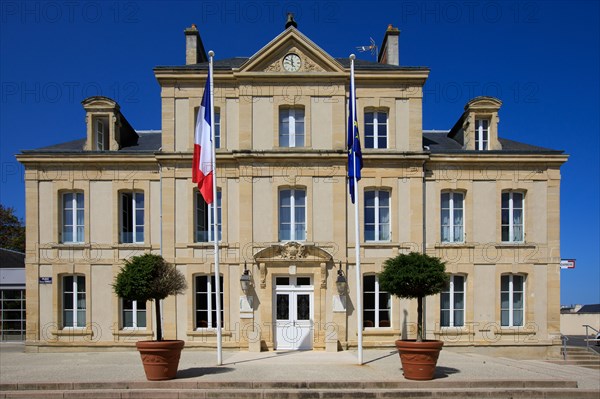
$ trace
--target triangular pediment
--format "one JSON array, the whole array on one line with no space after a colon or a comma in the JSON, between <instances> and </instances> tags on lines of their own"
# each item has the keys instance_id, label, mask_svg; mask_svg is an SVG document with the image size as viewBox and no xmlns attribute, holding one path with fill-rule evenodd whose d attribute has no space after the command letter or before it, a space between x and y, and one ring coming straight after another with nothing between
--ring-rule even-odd
<instances>
[{"instance_id":1,"label":"triangular pediment","mask_svg":"<svg viewBox=\"0 0 600 399\"><path fill-rule=\"evenodd\" d=\"M294 27L289 27L251 57L238 70L239 73L255 73L259 72L272 73L283 73L291 75L314 73L344 73L345 71L342 65ZM289 71L284 68L283 59L287 54L296 54L300 59L300 67L295 71Z\"/></svg>"}]
</instances>

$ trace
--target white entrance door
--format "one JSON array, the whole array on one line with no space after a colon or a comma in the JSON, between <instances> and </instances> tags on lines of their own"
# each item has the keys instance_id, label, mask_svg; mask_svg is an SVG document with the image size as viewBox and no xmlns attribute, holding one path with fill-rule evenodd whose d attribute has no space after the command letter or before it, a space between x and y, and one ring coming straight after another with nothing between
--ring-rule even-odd
<instances>
[{"instance_id":1,"label":"white entrance door","mask_svg":"<svg viewBox=\"0 0 600 399\"><path fill-rule=\"evenodd\" d=\"M287 276L283 277L275 277L274 309L275 327L275 349L280 350L303 350L312 349L313 335L313 286L311 277L297 276Z\"/></svg>"}]
</instances>

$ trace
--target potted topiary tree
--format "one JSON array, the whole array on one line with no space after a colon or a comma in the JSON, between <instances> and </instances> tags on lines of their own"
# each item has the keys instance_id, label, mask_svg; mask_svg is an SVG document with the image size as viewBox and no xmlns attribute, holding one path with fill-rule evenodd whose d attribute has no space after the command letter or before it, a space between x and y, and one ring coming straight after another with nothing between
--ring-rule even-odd
<instances>
[{"instance_id":1,"label":"potted topiary tree","mask_svg":"<svg viewBox=\"0 0 600 399\"><path fill-rule=\"evenodd\" d=\"M164 340L162 335L160 300L172 295L182 294L187 287L185 276L173 265L166 262L162 256L148 253L143 255L133 257L124 261L124 265L116 277L113 285L114 291L119 297L140 302L153 301L155 305L156 323L156 341L137 341L136 346L141 356L147 380L162 380L175 378L180 357L184 344L183 340Z\"/></svg>"},{"instance_id":2,"label":"potted topiary tree","mask_svg":"<svg viewBox=\"0 0 600 399\"><path fill-rule=\"evenodd\" d=\"M385 291L400 298L417 299L417 335L416 340L396 340L395 343L400 355L404 375L406 379L425 380L432 380L434 374L437 360L444 342L436 340L425 340L423 332L423 300L427 296L439 293L448 285L449 277L445 271L445 264L438 258L415 252L411 252L407 255L401 254L384 262L384 269L378 277L380 288Z\"/></svg>"}]
</instances>

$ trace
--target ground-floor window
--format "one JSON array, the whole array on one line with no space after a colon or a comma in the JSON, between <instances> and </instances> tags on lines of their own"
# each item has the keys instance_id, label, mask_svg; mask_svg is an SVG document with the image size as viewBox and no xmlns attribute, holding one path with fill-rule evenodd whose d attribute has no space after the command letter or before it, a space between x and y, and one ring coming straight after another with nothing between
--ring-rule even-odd
<instances>
[{"instance_id":1,"label":"ground-floor window","mask_svg":"<svg viewBox=\"0 0 600 399\"><path fill-rule=\"evenodd\" d=\"M524 276L520 275L507 274L501 276L501 326L503 327L524 326L524 311L525 289L525 280Z\"/></svg>"},{"instance_id":2,"label":"ground-floor window","mask_svg":"<svg viewBox=\"0 0 600 399\"><path fill-rule=\"evenodd\" d=\"M122 299L122 311L123 329L145 329L147 324L146 311L146 302L141 302L134 300Z\"/></svg>"},{"instance_id":3,"label":"ground-floor window","mask_svg":"<svg viewBox=\"0 0 600 399\"><path fill-rule=\"evenodd\" d=\"M391 309L391 299L390 294L384 291L380 290L378 280L376 274L366 275L363 278L363 300L364 304L363 317L364 328L375 327L391 327L390 311Z\"/></svg>"},{"instance_id":4,"label":"ground-floor window","mask_svg":"<svg viewBox=\"0 0 600 399\"><path fill-rule=\"evenodd\" d=\"M460 327L464 326L465 300L465 277L461 275L451 275L448 285L442 292L440 298L440 321L442 327Z\"/></svg>"},{"instance_id":5,"label":"ground-floor window","mask_svg":"<svg viewBox=\"0 0 600 399\"><path fill-rule=\"evenodd\" d=\"M195 324L197 329L206 328L217 328L216 290L215 275L197 275L195 278ZM223 277L220 275L220 288L221 314L221 326L223 326Z\"/></svg>"},{"instance_id":6,"label":"ground-floor window","mask_svg":"<svg viewBox=\"0 0 600 399\"><path fill-rule=\"evenodd\" d=\"M62 309L63 315L62 324L63 328L81 328L86 326L86 299L85 276L79 275L67 275L63 277L62 283Z\"/></svg>"},{"instance_id":7,"label":"ground-floor window","mask_svg":"<svg viewBox=\"0 0 600 399\"><path fill-rule=\"evenodd\" d=\"M0 290L0 341L20 341L25 340L26 308L25 293L25 289L7 289L3 290Z\"/></svg>"}]
</instances>

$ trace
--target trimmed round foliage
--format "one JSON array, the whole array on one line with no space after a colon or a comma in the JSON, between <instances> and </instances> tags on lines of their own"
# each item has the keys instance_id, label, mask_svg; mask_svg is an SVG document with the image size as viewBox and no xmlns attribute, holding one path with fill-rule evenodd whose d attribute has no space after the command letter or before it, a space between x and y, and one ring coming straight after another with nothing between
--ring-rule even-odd
<instances>
[{"instance_id":1,"label":"trimmed round foliage","mask_svg":"<svg viewBox=\"0 0 600 399\"><path fill-rule=\"evenodd\" d=\"M412 252L407 255L401 254L393 258L387 259L384 263L384 268L381 274L378 276L380 288L385 291L400 298L421 298L441 292L447 285L449 281L449 277L445 271L445 264L438 258L416 252Z\"/></svg>"},{"instance_id":2,"label":"trimmed round foliage","mask_svg":"<svg viewBox=\"0 0 600 399\"><path fill-rule=\"evenodd\" d=\"M131 300L143 301L154 300L160 300L172 295L182 294L187 287L185 276L172 265L166 262L162 256L153 254L145 254L124 260L125 265L121 269L120 273L116 277L113 286L115 293L120 297Z\"/></svg>"}]
</instances>

